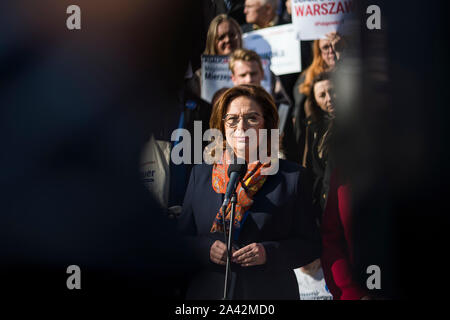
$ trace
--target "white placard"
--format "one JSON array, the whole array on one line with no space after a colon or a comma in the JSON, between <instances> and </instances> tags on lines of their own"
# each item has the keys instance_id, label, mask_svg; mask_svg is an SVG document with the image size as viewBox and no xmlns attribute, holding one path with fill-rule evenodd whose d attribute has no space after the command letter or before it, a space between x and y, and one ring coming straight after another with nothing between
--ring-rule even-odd
<instances>
[{"instance_id":1,"label":"white placard","mask_svg":"<svg viewBox=\"0 0 450 320\"><path fill-rule=\"evenodd\" d=\"M354 13L356 4L355 0L292 0L292 20L297 32L297 39L304 40L311 40L322 39L328 32L338 32L343 35L348 34L352 24L353 13Z\"/></svg>"},{"instance_id":2,"label":"white placard","mask_svg":"<svg viewBox=\"0 0 450 320\"><path fill-rule=\"evenodd\" d=\"M141 156L141 164L140 168L142 180L143 183L163 208L167 208L169 198L170 176L170 161L171 143L167 141L156 140L153 135L152 135L147 143L144 145Z\"/></svg>"},{"instance_id":3,"label":"white placard","mask_svg":"<svg viewBox=\"0 0 450 320\"><path fill-rule=\"evenodd\" d=\"M231 77L231 72L228 65L229 61L229 56L209 55L202 55L202 63L201 70L202 74L201 85L201 97L206 101L211 102L212 98L217 91L225 87L230 88L234 86ZM271 90L270 63L268 59L262 59L262 61L264 72L264 79L261 84L269 93Z\"/></svg>"},{"instance_id":4,"label":"white placard","mask_svg":"<svg viewBox=\"0 0 450 320\"><path fill-rule=\"evenodd\" d=\"M286 24L286 25L271 27L258 30L246 33L243 35L244 47L258 53L263 58L268 58L271 62L271 70L277 75L281 75L300 72L302 70L301 63L300 41L296 40L297 35L296 30L293 24Z\"/></svg>"},{"instance_id":5,"label":"white placard","mask_svg":"<svg viewBox=\"0 0 450 320\"><path fill-rule=\"evenodd\" d=\"M322 268L319 269L314 276L312 276L302 272L300 268L294 269L297 280L299 288L300 300L332 300L333 297L326 284Z\"/></svg>"}]
</instances>

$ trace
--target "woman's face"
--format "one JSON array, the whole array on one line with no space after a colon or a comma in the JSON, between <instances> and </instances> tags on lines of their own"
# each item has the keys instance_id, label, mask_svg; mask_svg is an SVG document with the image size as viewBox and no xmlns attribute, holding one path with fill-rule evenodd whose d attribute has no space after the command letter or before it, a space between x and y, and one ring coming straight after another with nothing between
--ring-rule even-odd
<instances>
[{"instance_id":1,"label":"woman's face","mask_svg":"<svg viewBox=\"0 0 450 320\"><path fill-rule=\"evenodd\" d=\"M314 96L317 103L321 109L331 115L334 115L335 111L335 94L333 84L328 80L323 80L325 81L320 81L315 84L314 89Z\"/></svg>"},{"instance_id":2,"label":"woman's face","mask_svg":"<svg viewBox=\"0 0 450 320\"><path fill-rule=\"evenodd\" d=\"M238 49L239 45L239 32L231 25L229 21L223 21L218 25L217 36L215 41L216 51L218 55L230 55L234 50Z\"/></svg>"},{"instance_id":3,"label":"woman's face","mask_svg":"<svg viewBox=\"0 0 450 320\"><path fill-rule=\"evenodd\" d=\"M246 96L241 96L234 99L228 106L224 122L226 140L238 157L243 158L249 161L249 154L254 154L254 158L250 156L250 159L256 159L256 154L259 143L259 129L263 129L265 125L264 120L263 111L258 103ZM249 138L248 134L253 134L256 138L256 143Z\"/></svg>"},{"instance_id":4,"label":"woman's face","mask_svg":"<svg viewBox=\"0 0 450 320\"><path fill-rule=\"evenodd\" d=\"M326 70L330 70L334 68L337 60L340 58L334 50L331 41L327 39L320 39L319 42L319 46L321 53L322 58L325 62L329 68Z\"/></svg>"}]
</instances>

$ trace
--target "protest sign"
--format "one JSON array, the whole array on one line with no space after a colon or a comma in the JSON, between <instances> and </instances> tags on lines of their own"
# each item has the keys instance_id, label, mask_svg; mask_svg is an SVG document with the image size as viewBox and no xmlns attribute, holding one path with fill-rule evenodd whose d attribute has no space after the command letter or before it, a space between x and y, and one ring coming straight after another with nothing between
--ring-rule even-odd
<instances>
[{"instance_id":1,"label":"protest sign","mask_svg":"<svg viewBox=\"0 0 450 320\"><path fill-rule=\"evenodd\" d=\"M220 89L226 87L230 88L234 86L231 77L231 72L228 65L229 61L229 56L209 55L202 55L202 62L201 71L202 75L201 80L201 97L206 101L211 102L213 95ZM271 90L270 63L268 59L262 59L262 61L264 72L264 79L261 84L270 94Z\"/></svg>"},{"instance_id":2,"label":"protest sign","mask_svg":"<svg viewBox=\"0 0 450 320\"><path fill-rule=\"evenodd\" d=\"M351 19L355 9L356 4L354 0L292 0L292 20L297 32L297 39L302 40L311 40L322 39L328 32L338 32L341 34L348 34L349 31L352 24Z\"/></svg>"},{"instance_id":3,"label":"protest sign","mask_svg":"<svg viewBox=\"0 0 450 320\"><path fill-rule=\"evenodd\" d=\"M256 52L263 58L269 59L271 61L270 68L276 75L281 75L300 72L302 69L301 63L300 42L296 38L296 30L292 24L286 24L286 25L271 27L258 30L246 33L243 35L244 47Z\"/></svg>"}]
</instances>

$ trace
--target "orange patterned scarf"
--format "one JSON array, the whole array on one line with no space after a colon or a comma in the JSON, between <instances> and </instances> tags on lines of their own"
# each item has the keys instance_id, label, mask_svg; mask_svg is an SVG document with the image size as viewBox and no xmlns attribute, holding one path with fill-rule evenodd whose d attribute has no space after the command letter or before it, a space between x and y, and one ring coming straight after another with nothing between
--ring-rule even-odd
<instances>
[{"instance_id":1,"label":"orange patterned scarf","mask_svg":"<svg viewBox=\"0 0 450 320\"><path fill-rule=\"evenodd\" d=\"M238 184L236 191L237 197L237 201L234 218L233 227L239 229L241 226L241 222L245 213L253 204L253 198L256 193L263 185L267 178L267 175L262 175L261 170L266 167L270 167L270 162L263 164L258 161L250 164L248 164L247 172L244 177ZM214 190L218 193L225 194L229 178L227 174L228 166L225 160L225 151L222 163L220 164L214 164L212 175L212 185ZM221 206L212 225L211 232L223 232L222 216L223 210ZM231 203L229 203L225 215L225 224L228 228L230 219L231 209Z\"/></svg>"}]
</instances>

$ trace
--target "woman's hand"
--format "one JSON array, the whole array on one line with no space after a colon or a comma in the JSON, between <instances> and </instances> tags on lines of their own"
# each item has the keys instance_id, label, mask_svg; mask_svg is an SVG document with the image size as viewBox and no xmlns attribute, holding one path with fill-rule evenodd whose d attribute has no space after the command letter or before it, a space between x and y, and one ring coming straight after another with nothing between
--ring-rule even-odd
<instances>
[{"instance_id":1,"label":"woman's hand","mask_svg":"<svg viewBox=\"0 0 450 320\"><path fill-rule=\"evenodd\" d=\"M321 266L321 262L319 258L309 264L300 268L300 270L304 273L310 275L308 276L313 276L317 273Z\"/></svg>"},{"instance_id":2,"label":"woman's hand","mask_svg":"<svg viewBox=\"0 0 450 320\"><path fill-rule=\"evenodd\" d=\"M246 246L234 252L232 258L232 262L239 264L243 267L253 266L265 264L267 259L265 249L263 245L259 243L253 243Z\"/></svg>"},{"instance_id":3,"label":"woman's hand","mask_svg":"<svg viewBox=\"0 0 450 320\"><path fill-rule=\"evenodd\" d=\"M218 240L216 240L213 244L210 249L210 260L215 263L220 265L224 265L226 264L227 254L227 246L222 242ZM234 252L234 249L231 251Z\"/></svg>"},{"instance_id":4,"label":"woman's hand","mask_svg":"<svg viewBox=\"0 0 450 320\"><path fill-rule=\"evenodd\" d=\"M340 34L336 32L329 32L331 33L327 33L325 36L330 42L332 46L333 50L336 54L336 57L339 61L340 55L340 54L343 50L344 46L344 41Z\"/></svg>"}]
</instances>

